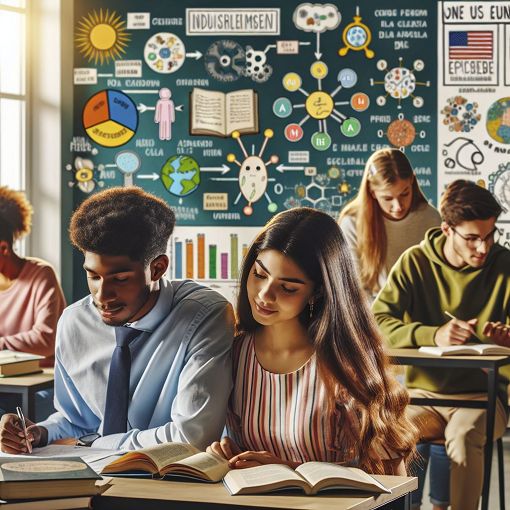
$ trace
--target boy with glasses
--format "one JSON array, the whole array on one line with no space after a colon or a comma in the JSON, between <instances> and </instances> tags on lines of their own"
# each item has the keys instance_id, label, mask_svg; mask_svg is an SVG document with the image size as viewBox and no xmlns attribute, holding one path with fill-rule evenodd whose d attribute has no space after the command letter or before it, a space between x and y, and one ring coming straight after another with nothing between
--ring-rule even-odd
<instances>
[{"instance_id":1,"label":"boy with glasses","mask_svg":"<svg viewBox=\"0 0 510 510\"><path fill-rule=\"evenodd\" d=\"M440 205L442 227L429 230L420 244L406 251L392 269L387 282L374 303L373 308L377 321L390 346L396 348L432 345L446 346L479 341L506 344L510 343L510 337L504 326L510 322L510 251L496 243L499 236L495 221L503 210L490 192L470 181L456 180L449 185L442 197ZM450 481L452 510L476 510L483 485L483 465L486 419L484 410L465 408L431 407L410 406L409 411L420 431L422 440L429 441L444 438L447 452L451 462ZM438 368L424 368L412 367L407 371L407 383L412 397L447 398L455 393L455 399L476 400L486 399L487 377L480 369L459 369L448 371ZM506 414L506 380L500 379L500 398L497 403L494 436L495 440L503 435L508 418Z\"/></svg>"}]
</instances>

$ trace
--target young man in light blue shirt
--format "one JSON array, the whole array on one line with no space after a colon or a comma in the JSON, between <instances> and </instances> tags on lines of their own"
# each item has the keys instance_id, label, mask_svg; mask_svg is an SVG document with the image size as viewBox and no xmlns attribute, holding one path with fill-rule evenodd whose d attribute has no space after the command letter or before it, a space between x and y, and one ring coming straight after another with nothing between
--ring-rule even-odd
<instances>
[{"instance_id":1,"label":"young man in light blue shirt","mask_svg":"<svg viewBox=\"0 0 510 510\"><path fill-rule=\"evenodd\" d=\"M57 439L73 437L100 448L137 449L171 441L182 441L203 448L220 437L224 424L227 403L231 387L231 364L230 351L233 338L233 313L228 301L214 291L190 281L170 282L163 277L169 266L166 248L175 223L174 214L164 201L138 188L107 189L85 200L73 215L70 227L71 242L84 254L84 263L90 294L67 308L60 319L57 331L55 377L55 413L46 420L29 426L26 441L16 415L5 415L0 422L0 448L6 453L26 453L29 440L34 447L47 444Z\"/></svg>"}]
</instances>

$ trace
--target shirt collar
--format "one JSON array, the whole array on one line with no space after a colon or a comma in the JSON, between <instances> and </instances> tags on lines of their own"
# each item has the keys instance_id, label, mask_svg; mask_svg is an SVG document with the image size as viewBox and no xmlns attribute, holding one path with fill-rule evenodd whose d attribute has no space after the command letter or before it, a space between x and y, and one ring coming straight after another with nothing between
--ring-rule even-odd
<instances>
[{"instance_id":1,"label":"shirt collar","mask_svg":"<svg viewBox=\"0 0 510 510\"><path fill-rule=\"evenodd\" d=\"M164 318L167 317L170 311L173 298L173 288L170 282L166 278L161 278L159 282L160 288L158 298L152 309L144 316L138 320L131 323L126 323L126 326L147 332L151 332L155 330Z\"/></svg>"}]
</instances>

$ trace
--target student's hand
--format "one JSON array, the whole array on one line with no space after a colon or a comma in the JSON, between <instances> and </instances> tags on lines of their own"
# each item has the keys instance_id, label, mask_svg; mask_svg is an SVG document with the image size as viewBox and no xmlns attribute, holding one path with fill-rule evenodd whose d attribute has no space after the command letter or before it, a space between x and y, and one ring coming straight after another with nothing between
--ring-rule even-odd
<instances>
[{"instance_id":1,"label":"student's hand","mask_svg":"<svg viewBox=\"0 0 510 510\"><path fill-rule=\"evenodd\" d=\"M510 347L510 325L499 322L493 322L487 321L483 328L483 334L488 337L492 339L496 344L508 347Z\"/></svg>"},{"instance_id":2,"label":"student's hand","mask_svg":"<svg viewBox=\"0 0 510 510\"><path fill-rule=\"evenodd\" d=\"M31 442L32 447L41 446L46 443L47 437L47 430L43 427L36 425L26 418L27 430L27 438L26 438L20 421L17 415L13 414L4 414L0 421L0 450L5 453L14 454L24 454L28 453L27 444L27 440Z\"/></svg>"},{"instance_id":3,"label":"student's hand","mask_svg":"<svg viewBox=\"0 0 510 510\"><path fill-rule=\"evenodd\" d=\"M294 469L300 465L300 462L287 461L275 456L267 451L246 451L231 458L228 465L233 469L240 469L258 466L266 464L284 464Z\"/></svg>"},{"instance_id":4,"label":"student's hand","mask_svg":"<svg viewBox=\"0 0 510 510\"><path fill-rule=\"evenodd\" d=\"M471 336L475 335L474 327L476 324L478 319L477 318L466 321L458 319L452 319L437 330L434 339L436 345L440 346L444 346L464 344Z\"/></svg>"},{"instance_id":5,"label":"student's hand","mask_svg":"<svg viewBox=\"0 0 510 510\"><path fill-rule=\"evenodd\" d=\"M214 453L228 460L237 455L242 452L241 451L237 444L231 438L227 437L223 437L220 442L216 441L207 447L206 451L210 453Z\"/></svg>"}]
</instances>

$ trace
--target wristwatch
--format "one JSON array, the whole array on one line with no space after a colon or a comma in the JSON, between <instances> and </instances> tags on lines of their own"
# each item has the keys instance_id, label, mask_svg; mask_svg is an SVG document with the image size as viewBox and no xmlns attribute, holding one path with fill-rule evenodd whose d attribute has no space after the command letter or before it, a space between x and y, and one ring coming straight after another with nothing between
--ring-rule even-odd
<instances>
[{"instance_id":1,"label":"wristwatch","mask_svg":"<svg viewBox=\"0 0 510 510\"><path fill-rule=\"evenodd\" d=\"M102 436L101 435L97 433L92 433L90 434L84 435L78 438L76 442L76 446L81 446L90 447L96 439L97 439Z\"/></svg>"}]
</instances>

